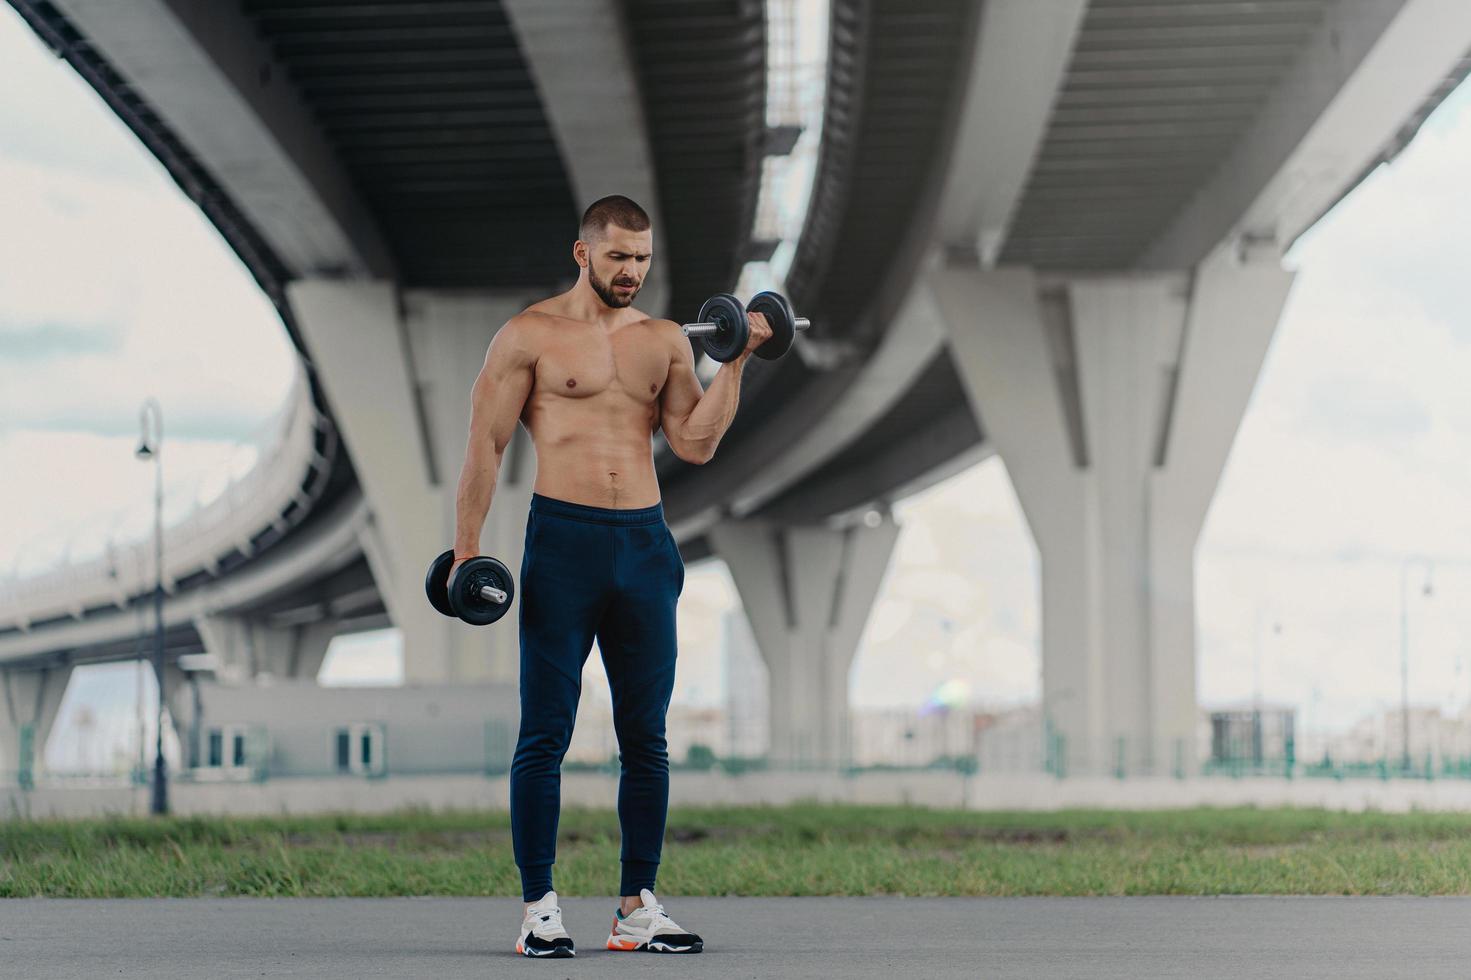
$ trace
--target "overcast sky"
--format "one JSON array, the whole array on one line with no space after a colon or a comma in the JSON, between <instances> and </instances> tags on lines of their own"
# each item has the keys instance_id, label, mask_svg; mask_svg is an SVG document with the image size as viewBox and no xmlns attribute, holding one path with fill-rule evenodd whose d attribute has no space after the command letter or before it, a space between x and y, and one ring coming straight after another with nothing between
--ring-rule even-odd
<instances>
[{"instance_id":1,"label":"overcast sky","mask_svg":"<svg viewBox=\"0 0 1471 980\"><path fill-rule=\"evenodd\" d=\"M1288 258L1298 277L1201 540L1198 554L1199 694L1206 704L1251 696L1255 650L1263 650L1263 692L1304 706L1309 723L1342 726L1398 696L1400 561L1411 553L1435 556L1434 593L1410 604L1413 698L1458 709L1471 698L1471 343L1465 288L1471 200L1471 90L1462 88L1440 109L1396 163L1379 171L1300 242ZM271 307L215 232L90 89L40 45L8 6L0 8L0 335L0 571L42 564L73 535L92 540L108 528L146 528L151 474L132 458L139 402L153 393L165 406L172 507L180 509L201 478L250 459L240 448L280 404L292 377L294 354ZM1039 693L1037 556L1000 460L991 460L896 508L904 532L853 671L853 697L858 705L918 705L945 683L980 704L1026 701ZM722 565L691 568L681 609L680 702L711 703L721 699L718 617L737 600ZM393 637L369 636L334 646L328 679L393 679L400 671ZM131 689L130 673L98 670L89 690Z\"/></svg>"}]
</instances>

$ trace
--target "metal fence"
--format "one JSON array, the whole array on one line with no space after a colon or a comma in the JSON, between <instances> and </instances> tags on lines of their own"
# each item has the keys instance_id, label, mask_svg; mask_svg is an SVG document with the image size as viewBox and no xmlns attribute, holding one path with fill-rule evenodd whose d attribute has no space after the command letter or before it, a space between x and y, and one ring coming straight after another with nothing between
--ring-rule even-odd
<instances>
[{"instance_id":1,"label":"metal fence","mask_svg":"<svg viewBox=\"0 0 1471 980\"><path fill-rule=\"evenodd\" d=\"M174 779L186 782L264 782L277 779L386 778L393 776L471 775L499 778L508 774L516 740L516 723L507 717L481 720L328 723L306 721L265 725L225 724L204 727L183 742L170 766ZM949 773L961 778L1043 775L1057 781L1086 778L1185 780L1195 778L1242 780L1471 780L1471 757L1443 758L1427 754L1406 768L1398 757L1367 761L1297 760L1290 744L1283 758L1194 761L1194 747L1178 739L1162 765L1129 764L1128 746L1119 738L1103 751L1076 753L1065 735L1053 729L1025 752L997 751L994 745L975 752L938 755L924 764L873 762L863 764L784 760L765 755L723 755L696 741L669 762L675 772L706 772L736 776L764 773L798 773L852 776L881 773ZM0 760L0 784L29 790L41 786L123 785L144 783L152 776L148 768L118 768L94 771L41 771L32 726L19 729L18 758ZM615 744L603 758L565 759L562 772L617 775L621 766Z\"/></svg>"}]
</instances>

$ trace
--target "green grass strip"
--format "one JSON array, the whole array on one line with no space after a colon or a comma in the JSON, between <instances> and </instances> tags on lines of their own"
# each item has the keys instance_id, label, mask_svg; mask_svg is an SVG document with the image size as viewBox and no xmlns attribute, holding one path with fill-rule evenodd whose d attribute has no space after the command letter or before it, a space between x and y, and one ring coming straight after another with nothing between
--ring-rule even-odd
<instances>
[{"instance_id":1,"label":"green grass strip","mask_svg":"<svg viewBox=\"0 0 1471 980\"><path fill-rule=\"evenodd\" d=\"M1161 811L962 812L902 807L801 806L681 809L670 814L659 887L673 895L1159 895L1280 894L1471 895L1471 814L1353 814L1307 809L1204 809ZM392 814L256 818L109 819L0 822L0 897L519 895L506 813L406 811ZM569 809L562 815L555 884L564 895L611 894L617 887L618 826L610 811Z\"/></svg>"}]
</instances>

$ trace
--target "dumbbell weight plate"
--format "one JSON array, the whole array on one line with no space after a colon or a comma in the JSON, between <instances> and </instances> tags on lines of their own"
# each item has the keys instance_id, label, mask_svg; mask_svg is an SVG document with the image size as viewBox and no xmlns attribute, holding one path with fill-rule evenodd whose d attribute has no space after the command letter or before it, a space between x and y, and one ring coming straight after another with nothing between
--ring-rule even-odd
<instances>
[{"instance_id":1,"label":"dumbbell weight plate","mask_svg":"<svg viewBox=\"0 0 1471 980\"><path fill-rule=\"evenodd\" d=\"M763 314L772 330L772 337L754 351L755 355L763 359L774 360L781 358L789 351L794 341L796 315L790 303L782 294L766 291L757 294L746 307L749 312Z\"/></svg>"},{"instance_id":2,"label":"dumbbell weight plate","mask_svg":"<svg viewBox=\"0 0 1471 980\"><path fill-rule=\"evenodd\" d=\"M514 582L509 569L497 559L479 555L467 561L455 571L448 584L448 598L454 614L471 625L488 625L500 619L509 609L514 596ZM506 592L504 603L496 603L481 596L481 588L491 586Z\"/></svg>"},{"instance_id":3,"label":"dumbbell weight plate","mask_svg":"<svg viewBox=\"0 0 1471 980\"><path fill-rule=\"evenodd\" d=\"M448 576L454 560L453 549L441 553L430 565L425 580L425 587L428 600L437 611L446 616L455 618L456 614L450 603L448 592Z\"/></svg>"},{"instance_id":4,"label":"dumbbell weight plate","mask_svg":"<svg viewBox=\"0 0 1471 980\"><path fill-rule=\"evenodd\" d=\"M721 326L717 333L700 338L706 352L714 359L721 362L733 361L744 349L750 336L744 307L737 298L727 293L716 293L702 305L698 318L700 322L712 322Z\"/></svg>"}]
</instances>

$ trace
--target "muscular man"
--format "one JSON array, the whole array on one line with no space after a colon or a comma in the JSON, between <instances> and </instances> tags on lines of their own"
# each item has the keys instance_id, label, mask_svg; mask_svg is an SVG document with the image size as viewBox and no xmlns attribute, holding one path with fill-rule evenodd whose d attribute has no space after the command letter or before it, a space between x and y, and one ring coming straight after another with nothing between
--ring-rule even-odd
<instances>
[{"instance_id":1,"label":"muscular man","mask_svg":"<svg viewBox=\"0 0 1471 980\"><path fill-rule=\"evenodd\" d=\"M669 774L664 720L673 687L676 657L675 609L685 569L665 520L651 450L651 435L661 427L674 453L691 463L707 463L736 414L742 370L752 351L772 335L763 316L751 314L749 346L702 390L688 342L675 322L650 318L631 306L651 267L652 237L648 215L628 198L613 196L596 201L584 214L572 256L581 270L575 286L516 315L495 335L473 390L470 435L457 494L456 565L475 554L502 458L520 420L536 447L537 470L520 575L520 729L511 772L510 803L515 858L522 878L526 914L517 939L517 951L530 956L572 956L575 949L562 924L552 880L560 802L560 766L573 730L583 666L596 637L609 683L620 753L621 901L606 945L610 949L700 953L704 943L672 922L653 893L666 821Z\"/></svg>"}]
</instances>

